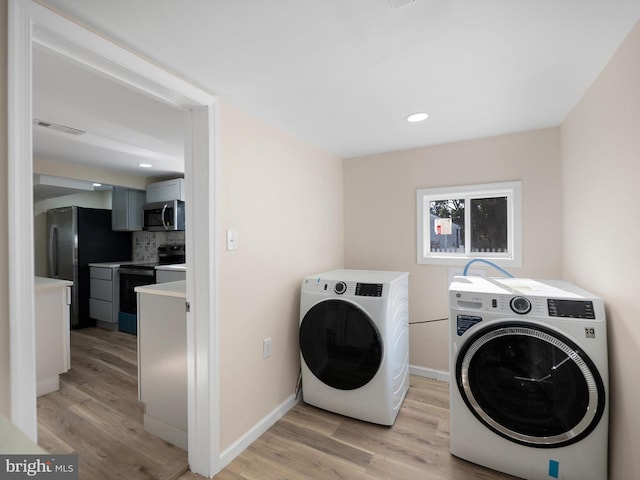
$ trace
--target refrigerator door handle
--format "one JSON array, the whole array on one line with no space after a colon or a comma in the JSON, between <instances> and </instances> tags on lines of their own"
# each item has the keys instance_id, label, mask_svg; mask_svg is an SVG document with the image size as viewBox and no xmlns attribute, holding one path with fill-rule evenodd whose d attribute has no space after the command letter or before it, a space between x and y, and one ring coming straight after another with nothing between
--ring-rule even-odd
<instances>
[{"instance_id":1,"label":"refrigerator door handle","mask_svg":"<svg viewBox=\"0 0 640 480\"><path fill-rule=\"evenodd\" d=\"M48 257L49 261L49 271L52 278L58 278L58 244L58 226L55 224L51 224L49 231Z\"/></svg>"}]
</instances>

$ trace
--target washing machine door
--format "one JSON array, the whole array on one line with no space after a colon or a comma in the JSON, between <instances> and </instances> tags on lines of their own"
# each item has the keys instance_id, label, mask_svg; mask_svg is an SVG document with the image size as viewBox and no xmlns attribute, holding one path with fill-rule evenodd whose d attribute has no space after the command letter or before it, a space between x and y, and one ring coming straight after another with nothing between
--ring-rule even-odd
<instances>
[{"instance_id":1,"label":"washing machine door","mask_svg":"<svg viewBox=\"0 0 640 480\"><path fill-rule=\"evenodd\" d=\"M364 386L374 377L381 363L383 351L381 336L369 315L355 304L346 301L330 299L316 304L306 313L301 323L299 335L301 353L308 368L320 381L336 389L351 390Z\"/></svg>"},{"instance_id":2,"label":"washing machine door","mask_svg":"<svg viewBox=\"0 0 640 480\"><path fill-rule=\"evenodd\" d=\"M602 416L605 405L605 391L601 376L588 356L574 343L557 332L534 324L520 322L494 325L478 332L465 343L457 358L456 371L457 386L466 404L480 421L496 433L513 442L533 447L548 448L565 446L576 442L588 435L596 426Z\"/></svg>"}]
</instances>

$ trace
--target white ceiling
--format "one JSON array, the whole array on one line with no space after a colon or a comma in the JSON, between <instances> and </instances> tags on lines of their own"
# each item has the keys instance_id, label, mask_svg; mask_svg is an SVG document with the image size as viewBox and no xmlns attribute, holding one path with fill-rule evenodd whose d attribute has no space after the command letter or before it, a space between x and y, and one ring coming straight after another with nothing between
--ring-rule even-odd
<instances>
[{"instance_id":1,"label":"white ceiling","mask_svg":"<svg viewBox=\"0 0 640 480\"><path fill-rule=\"evenodd\" d=\"M297 137L341 157L349 157L559 125L593 81L640 16L639 0L154 0L42 0L49 5L144 56L202 88ZM43 52L36 52L36 72L41 71L35 89L44 120L56 120L120 143L162 153L160 162L181 154L181 123L165 107L121 91L127 99L118 113L125 113L128 122L118 121L104 105L94 107L95 94L86 96L73 109L71 100L56 105L45 87L60 61ZM36 148L50 149L57 155L66 155L57 133L37 138ZM68 89L79 97L85 91L82 82L89 82L94 88L105 82L84 71ZM409 124L404 117L415 111L427 111L430 119L418 124ZM84 156L93 156L108 164L117 160L100 156L100 148L88 144ZM64 81L53 89L54 97L63 98ZM66 73L77 71L67 64ZM144 118L148 107L153 116ZM88 116L85 108L96 109Z\"/></svg>"},{"instance_id":2,"label":"white ceiling","mask_svg":"<svg viewBox=\"0 0 640 480\"><path fill-rule=\"evenodd\" d=\"M132 90L89 69L76 62L43 47L35 45L33 55L34 72L33 79L34 155L42 158L103 168L124 173L139 175L152 171L153 175L180 174L184 171L183 125L184 121L183 112ZM153 164L153 169L144 171L137 166L142 162ZM61 126L73 129L74 134L61 132ZM43 122L53 127L42 127Z\"/></svg>"}]
</instances>

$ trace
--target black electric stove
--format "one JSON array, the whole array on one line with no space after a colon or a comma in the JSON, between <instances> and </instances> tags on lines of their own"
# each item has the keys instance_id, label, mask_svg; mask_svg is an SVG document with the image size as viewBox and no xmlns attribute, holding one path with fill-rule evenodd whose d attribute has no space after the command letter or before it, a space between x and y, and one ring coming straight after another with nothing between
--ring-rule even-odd
<instances>
[{"instance_id":1,"label":"black electric stove","mask_svg":"<svg viewBox=\"0 0 640 480\"><path fill-rule=\"evenodd\" d=\"M152 284L156 283L156 267L160 265L180 264L185 262L185 245L161 245L158 249L158 262L150 262L127 264L121 265L118 270L119 274L119 298L120 302L119 311L119 330L137 335L137 295L135 291L135 287Z\"/></svg>"}]
</instances>

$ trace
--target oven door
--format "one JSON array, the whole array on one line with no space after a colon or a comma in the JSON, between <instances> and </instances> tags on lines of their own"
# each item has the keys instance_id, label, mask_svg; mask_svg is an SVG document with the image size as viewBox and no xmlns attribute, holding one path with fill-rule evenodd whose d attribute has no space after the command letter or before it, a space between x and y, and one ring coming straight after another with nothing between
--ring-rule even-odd
<instances>
[{"instance_id":1,"label":"oven door","mask_svg":"<svg viewBox=\"0 0 640 480\"><path fill-rule=\"evenodd\" d=\"M135 287L153 284L155 283L155 269L147 269L119 268L120 279L119 286L120 290L119 295L120 304L119 319L119 330L134 334L137 334L137 295L135 291Z\"/></svg>"}]
</instances>

